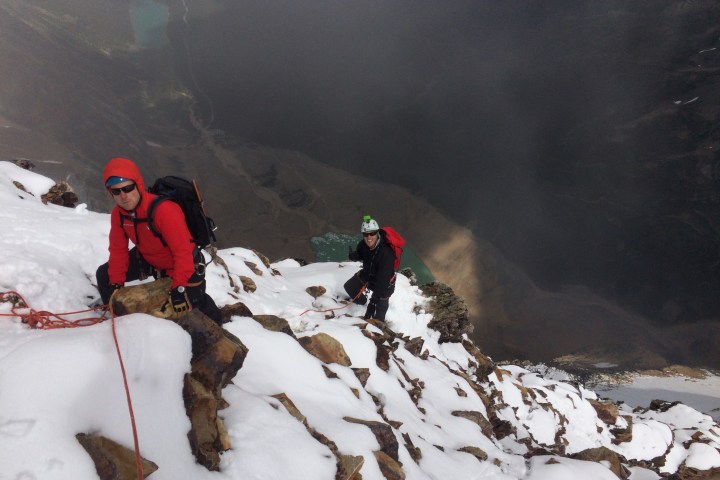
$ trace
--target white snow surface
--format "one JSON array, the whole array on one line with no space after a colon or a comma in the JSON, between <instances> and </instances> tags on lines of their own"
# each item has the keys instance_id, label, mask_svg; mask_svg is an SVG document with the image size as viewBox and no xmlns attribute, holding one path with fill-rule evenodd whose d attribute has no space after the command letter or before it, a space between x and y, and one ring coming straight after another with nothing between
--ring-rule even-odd
<instances>
[{"instance_id":1,"label":"white snow surface","mask_svg":"<svg viewBox=\"0 0 720 480\"><path fill-rule=\"evenodd\" d=\"M222 395L231 406L221 411L233 447L222 455L221 472L211 472L196 463L186 437L190 426L182 400L183 376L190 370L191 344L189 336L175 323L139 313L115 319L120 352L126 370L138 432L140 453L160 466L153 480L203 479L335 479L336 467L332 452L312 436L272 395L285 393L307 419L308 425L332 440L341 454L364 456L363 480L384 479L373 454L380 446L367 426L346 421L344 417L394 424L399 459L408 480L449 479L616 480L606 464L574 460L558 454L555 444L564 442L567 455L602 446L635 460L650 460L669 451L662 473L675 471L681 464L700 469L720 468L720 429L712 418L680 403L664 412L621 409L621 414L633 420L633 440L615 445L610 429L628 426L623 416L611 427L601 421L589 401L598 399L596 393L568 382L547 378L517 366L502 366L481 381L474 377L476 361L460 343L438 344L439 334L428 327L427 299L401 274L387 314L389 327L403 335L386 371L376 365L376 346L361 330L364 307L339 305L343 284L359 267L353 262L312 264L303 267L289 258L266 267L255 252L239 247L219 251L235 283L240 285L240 275L252 278L258 287L254 293L233 290L223 267L208 266L208 290L220 306L241 301L255 314L272 314L286 319L297 337L326 333L342 343L355 368L368 368L371 374L364 388L351 368L333 364L324 365L338 377L328 379L321 361L308 353L290 335L266 330L250 317L234 317L225 327L250 349L244 364ZM80 432L100 434L133 449L132 429L110 320L86 327L44 330L31 328L12 313L10 302L0 303L0 480L81 480L98 478L93 462L74 436ZM55 182L6 162L0 162L1 235L0 290L19 293L32 309L60 313L84 310L98 295L93 283L96 267L107 260L108 215L89 211L83 204L73 209L43 204L38 197ZM483 397L498 406L497 419L509 422L515 432L501 439L485 435L477 424L452 412L474 412L489 417ZM421 337L426 355L416 356L404 348L407 339ZM633 466L632 480L660 479L658 472ZM304 289L320 284L328 291L315 300ZM460 450L472 446L487 453L486 461ZM545 449L550 453L525 459L529 447ZM407 439L423 454L419 461L412 460ZM409 393L418 385L422 389L416 404ZM22 182L27 192L20 191L12 181ZM695 433L703 442L688 442ZM247 262L252 262L262 275L256 274Z\"/></svg>"}]
</instances>

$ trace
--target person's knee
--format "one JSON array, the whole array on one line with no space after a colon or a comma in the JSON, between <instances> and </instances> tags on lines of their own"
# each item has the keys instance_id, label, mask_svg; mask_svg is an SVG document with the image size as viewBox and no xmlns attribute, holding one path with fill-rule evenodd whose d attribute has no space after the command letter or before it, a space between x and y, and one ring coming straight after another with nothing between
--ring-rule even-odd
<instances>
[{"instance_id":1,"label":"person's knee","mask_svg":"<svg viewBox=\"0 0 720 480\"><path fill-rule=\"evenodd\" d=\"M96 271L96 279L98 286L103 285L109 284L109 276L108 269L109 267L108 262L99 266Z\"/></svg>"}]
</instances>

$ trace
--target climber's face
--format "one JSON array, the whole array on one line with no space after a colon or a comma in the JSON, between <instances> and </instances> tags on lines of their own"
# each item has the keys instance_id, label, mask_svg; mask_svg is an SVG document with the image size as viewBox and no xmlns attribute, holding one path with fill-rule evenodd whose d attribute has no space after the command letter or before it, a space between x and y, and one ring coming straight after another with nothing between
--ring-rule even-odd
<instances>
[{"instance_id":1,"label":"climber's face","mask_svg":"<svg viewBox=\"0 0 720 480\"><path fill-rule=\"evenodd\" d=\"M367 232L363 234L363 239L366 244L368 248L372 249L376 246L378 239L378 231L373 231L375 232Z\"/></svg>"},{"instance_id":2,"label":"climber's face","mask_svg":"<svg viewBox=\"0 0 720 480\"><path fill-rule=\"evenodd\" d=\"M127 211L133 211L137 206L140 201L140 193L137 188L136 184L133 181L130 180L114 185L108 189L116 204Z\"/></svg>"}]
</instances>

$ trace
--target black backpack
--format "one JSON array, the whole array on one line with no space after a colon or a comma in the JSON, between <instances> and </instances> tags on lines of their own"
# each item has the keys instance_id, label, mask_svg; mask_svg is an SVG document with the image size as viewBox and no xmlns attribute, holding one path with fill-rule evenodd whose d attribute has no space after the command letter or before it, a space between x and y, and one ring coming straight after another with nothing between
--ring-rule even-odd
<instances>
[{"instance_id":1,"label":"black backpack","mask_svg":"<svg viewBox=\"0 0 720 480\"><path fill-rule=\"evenodd\" d=\"M169 200L173 201L180 206L184 214L188 229L196 245L201 248L205 248L217 241L214 232L217 228L213 220L205 214L203 203L195 180L190 181L184 178L176 176L166 176L157 179L152 187L148 188L148 192L158 195L149 205L147 217L148 225L153 234L162 240L163 245L167 245L153 225L153 216L157 207L162 201Z\"/></svg>"}]
</instances>

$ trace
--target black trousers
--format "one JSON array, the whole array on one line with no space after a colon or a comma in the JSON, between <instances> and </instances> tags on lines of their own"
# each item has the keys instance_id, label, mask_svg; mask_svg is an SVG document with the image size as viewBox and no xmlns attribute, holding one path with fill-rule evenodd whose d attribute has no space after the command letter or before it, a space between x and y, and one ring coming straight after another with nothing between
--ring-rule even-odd
<instances>
[{"instance_id":1,"label":"black trousers","mask_svg":"<svg viewBox=\"0 0 720 480\"><path fill-rule=\"evenodd\" d=\"M213 299L206 292L206 284L204 276L205 263L201 252L197 252L199 257L195 259L196 271L189 279L189 283L199 285L187 287L187 295L193 308L199 309L203 313L218 324L222 325L222 318L219 310ZM131 281L144 279L150 276L157 279L165 276L146 262L138 252L136 246L129 251L129 264L126 276L126 281ZM106 263L97 268L96 274L97 287L104 305L108 303L113 290L110 286L108 270L110 264Z\"/></svg>"},{"instance_id":2,"label":"black trousers","mask_svg":"<svg viewBox=\"0 0 720 480\"><path fill-rule=\"evenodd\" d=\"M344 283L344 288L346 292L354 302L359 305L365 305L367 302L367 297L363 290L366 285L357 273ZM372 318L384 321L389 305L389 296L385 298L378 298L373 294L368 305L364 318L368 319Z\"/></svg>"}]
</instances>

